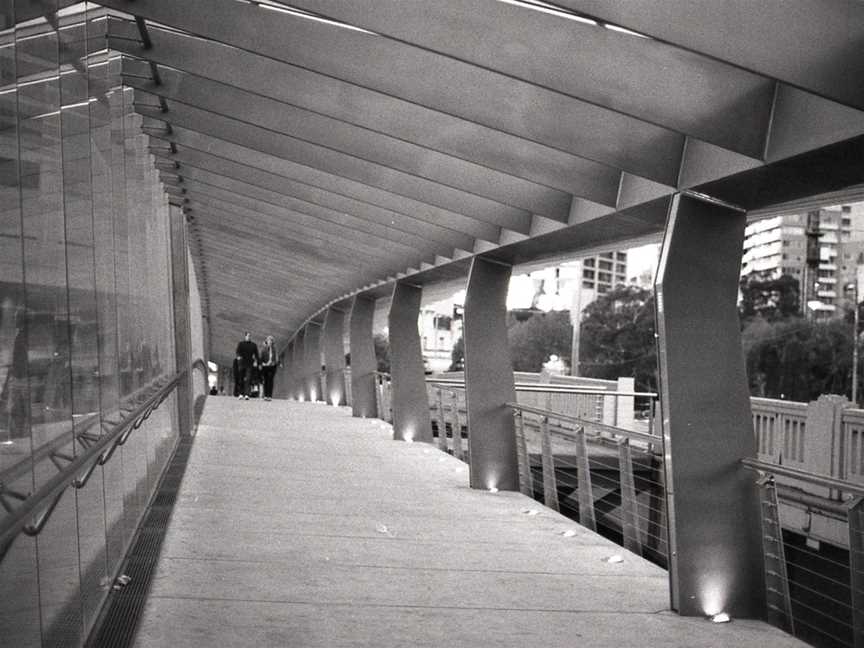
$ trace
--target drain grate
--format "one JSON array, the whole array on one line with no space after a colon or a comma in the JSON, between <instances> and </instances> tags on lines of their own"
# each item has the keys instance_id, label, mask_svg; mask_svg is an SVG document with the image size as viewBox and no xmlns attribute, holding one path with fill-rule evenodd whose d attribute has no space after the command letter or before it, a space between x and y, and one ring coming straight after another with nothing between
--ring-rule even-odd
<instances>
[{"instance_id":1,"label":"drain grate","mask_svg":"<svg viewBox=\"0 0 864 648\"><path fill-rule=\"evenodd\" d=\"M193 438L183 438L179 443L163 475L156 493L138 529L134 543L126 557L121 571L131 578L130 583L121 590L112 590L86 645L91 648L126 648L132 645L141 615L148 595L167 527L177 496L178 489L190 455Z\"/></svg>"}]
</instances>

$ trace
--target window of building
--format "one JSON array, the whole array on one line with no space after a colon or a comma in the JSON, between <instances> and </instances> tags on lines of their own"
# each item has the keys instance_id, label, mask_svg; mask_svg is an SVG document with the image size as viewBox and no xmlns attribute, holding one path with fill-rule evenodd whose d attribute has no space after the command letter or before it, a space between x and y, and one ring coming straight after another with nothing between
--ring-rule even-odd
<instances>
[{"instance_id":1,"label":"window of building","mask_svg":"<svg viewBox=\"0 0 864 648\"><path fill-rule=\"evenodd\" d=\"M593 270L584 270L583 273L583 278L586 279L594 279L595 277L595 271Z\"/></svg>"},{"instance_id":2,"label":"window of building","mask_svg":"<svg viewBox=\"0 0 864 648\"><path fill-rule=\"evenodd\" d=\"M613 266L612 262L610 261L601 260L599 263L599 268L603 270L607 270L611 271Z\"/></svg>"},{"instance_id":3,"label":"window of building","mask_svg":"<svg viewBox=\"0 0 864 648\"><path fill-rule=\"evenodd\" d=\"M591 258L587 259L585 259L583 263L585 267L589 267L593 268L595 265L595 259Z\"/></svg>"},{"instance_id":4,"label":"window of building","mask_svg":"<svg viewBox=\"0 0 864 648\"><path fill-rule=\"evenodd\" d=\"M590 281L583 281L583 285L582 283L583 288L592 289L595 287L594 282Z\"/></svg>"},{"instance_id":5,"label":"window of building","mask_svg":"<svg viewBox=\"0 0 864 648\"><path fill-rule=\"evenodd\" d=\"M609 252L605 253L601 253L598 257L605 259L613 259L614 257L613 253L612 252Z\"/></svg>"},{"instance_id":6,"label":"window of building","mask_svg":"<svg viewBox=\"0 0 864 648\"><path fill-rule=\"evenodd\" d=\"M626 262L627 256L625 252L617 252L616 254L616 258L619 262L620 261Z\"/></svg>"},{"instance_id":7,"label":"window of building","mask_svg":"<svg viewBox=\"0 0 864 648\"><path fill-rule=\"evenodd\" d=\"M611 283L612 279L612 277L611 273L607 272L598 272L598 280L602 282Z\"/></svg>"}]
</instances>

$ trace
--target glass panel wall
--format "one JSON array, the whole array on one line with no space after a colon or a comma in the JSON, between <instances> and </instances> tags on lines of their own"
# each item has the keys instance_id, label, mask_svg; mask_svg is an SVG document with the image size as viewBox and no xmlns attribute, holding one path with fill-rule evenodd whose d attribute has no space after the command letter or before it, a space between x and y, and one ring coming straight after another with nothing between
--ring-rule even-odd
<instances>
[{"instance_id":1,"label":"glass panel wall","mask_svg":"<svg viewBox=\"0 0 864 648\"><path fill-rule=\"evenodd\" d=\"M58 11L57 1L0 0L0 373L0 528L26 497L46 484L133 409L136 399L175 374L168 206L129 91L120 84L120 58L106 49L106 12L94 4L82 3ZM14 646L82 645L116 576L123 557L177 439L176 400L167 399L83 487L66 489L41 533L33 537L21 533L0 548L0 644Z\"/></svg>"}]
</instances>

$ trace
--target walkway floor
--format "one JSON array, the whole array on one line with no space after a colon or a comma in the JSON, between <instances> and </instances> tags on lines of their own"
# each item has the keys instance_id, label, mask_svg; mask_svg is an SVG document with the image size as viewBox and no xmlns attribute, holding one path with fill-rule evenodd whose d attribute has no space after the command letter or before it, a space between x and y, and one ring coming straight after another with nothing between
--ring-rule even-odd
<instances>
[{"instance_id":1,"label":"walkway floor","mask_svg":"<svg viewBox=\"0 0 864 648\"><path fill-rule=\"evenodd\" d=\"M136 641L139 648L260 646L335 647L346 646L536 647L757 646L764 648L804 645L765 624L739 620L721 625L668 612L667 573L520 494L477 491L467 488L467 466L431 446L391 441L391 431L378 421L353 419L346 410L308 403L244 401L212 396L207 402ZM604 561L614 553L625 557L619 564ZM561 535L572 528L576 536Z\"/></svg>"}]
</instances>

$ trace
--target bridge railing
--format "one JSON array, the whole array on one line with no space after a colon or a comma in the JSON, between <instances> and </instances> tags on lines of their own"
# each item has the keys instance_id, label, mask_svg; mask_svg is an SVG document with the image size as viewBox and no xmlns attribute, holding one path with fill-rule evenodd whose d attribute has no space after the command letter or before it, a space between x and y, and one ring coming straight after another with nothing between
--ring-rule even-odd
<instances>
[{"instance_id":1,"label":"bridge railing","mask_svg":"<svg viewBox=\"0 0 864 648\"><path fill-rule=\"evenodd\" d=\"M743 464L755 471L760 495L762 536L766 589L766 603L769 621L812 644L858 648L864 644L864 486L853 482L761 460L744 459ZM845 542L836 536L838 526L845 532ZM814 490L829 493L830 497L813 495Z\"/></svg>"}]
</instances>

